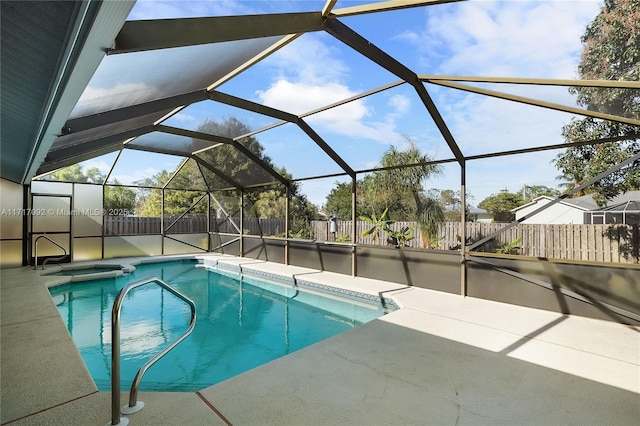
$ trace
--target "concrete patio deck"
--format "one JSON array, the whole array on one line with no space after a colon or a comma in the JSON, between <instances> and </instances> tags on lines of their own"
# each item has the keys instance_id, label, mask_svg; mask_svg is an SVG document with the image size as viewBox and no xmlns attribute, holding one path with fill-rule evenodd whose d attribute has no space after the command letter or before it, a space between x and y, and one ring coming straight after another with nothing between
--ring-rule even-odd
<instances>
[{"instance_id":1,"label":"concrete patio deck","mask_svg":"<svg viewBox=\"0 0 640 426\"><path fill-rule=\"evenodd\" d=\"M399 425L552 424L637 425L640 420L640 329L604 321L554 313L394 284L242 258L218 256L217 260L281 274L305 274L305 280L392 297L402 309L196 393L139 393L146 406L141 412L128 416L131 425ZM1 329L1 394L0 417L2 424L21 425L63 424L76 425L103 425L111 420L109 392L98 392L46 288L61 277L46 277L29 268L0 269ZM113 259L105 262L136 262L140 259ZM122 406L128 395L122 394Z\"/></svg>"}]
</instances>

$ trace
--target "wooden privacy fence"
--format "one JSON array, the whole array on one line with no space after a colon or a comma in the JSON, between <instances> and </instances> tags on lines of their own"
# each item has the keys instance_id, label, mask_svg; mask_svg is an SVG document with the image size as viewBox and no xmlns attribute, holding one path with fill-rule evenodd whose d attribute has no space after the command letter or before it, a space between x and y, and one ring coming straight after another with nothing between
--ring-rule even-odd
<instances>
[{"instance_id":1,"label":"wooden privacy fence","mask_svg":"<svg viewBox=\"0 0 640 426\"><path fill-rule=\"evenodd\" d=\"M594 261L621 263L639 263L638 257L640 236L637 225L558 225L520 224L500 234L493 240L476 249L475 251L494 252L500 243L505 244L520 238L518 254L526 256L560 259ZM126 235L161 234L160 217L104 216L105 236ZM207 215L186 215L178 220L178 215L165 216L166 234L193 233L207 232ZM243 234L284 237L285 223L284 218L267 219L245 218L243 224ZM352 225L351 221L337 221L337 234L329 233L329 221L312 221L310 225L313 239L320 242L341 240L350 243L351 229ZM460 222L447 222L441 224L436 244L438 249L453 250L460 249ZM509 224L491 223L467 222L466 227L467 244L470 244L496 232ZM369 223L359 220L356 224L356 244L387 244L387 235L383 232L378 240L362 236L363 232L371 227ZM231 221L240 226L239 218L228 219L211 217L211 232L238 233ZM414 222L395 222L390 227L393 231L414 227L412 232L413 238L407 245L411 247L423 247L423 241L419 229ZM177 220L175 225L168 227Z\"/></svg>"},{"instance_id":2,"label":"wooden privacy fence","mask_svg":"<svg viewBox=\"0 0 640 426\"><path fill-rule=\"evenodd\" d=\"M122 235L156 234L161 233L160 218L158 217L140 217L118 216L104 216L103 221L105 236Z\"/></svg>"},{"instance_id":3,"label":"wooden privacy fence","mask_svg":"<svg viewBox=\"0 0 640 426\"><path fill-rule=\"evenodd\" d=\"M580 224L519 224L498 235L496 239L478 249L484 251L494 251L499 243L508 243L520 238L518 254L526 256L560 259L609 262L620 263L638 263L638 254L639 244L638 225ZM471 243L496 232L507 225L498 223L467 223L467 244ZM460 223L443 223L440 229L444 244L455 245L460 228Z\"/></svg>"},{"instance_id":4,"label":"wooden privacy fence","mask_svg":"<svg viewBox=\"0 0 640 426\"><path fill-rule=\"evenodd\" d=\"M572 260L598 261L620 263L639 263L638 257L640 236L637 225L577 225L571 224L555 225L533 224L519 224L501 233L493 240L476 249L475 251L494 252L500 243L505 244L520 238L518 254L526 256ZM461 223L455 222L447 222L440 225L437 242L437 248L446 250L459 249L461 243L459 239ZM338 236L351 236L351 221L337 221L338 231L334 237L329 231L329 221L313 221L312 226L314 238L319 241L335 241ZM502 223L490 223L468 222L466 226L467 245L496 232L509 224ZM375 241L370 237L362 237L362 232L372 226L359 220L356 224L357 244L387 244L387 235L383 235L379 240ZM419 230L416 226L412 233L414 239L407 244L411 247L423 247L422 238ZM395 231L407 227L415 226L415 222L395 222L390 228Z\"/></svg>"},{"instance_id":5,"label":"wooden privacy fence","mask_svg":"<svg viewBox=\"0 0 640 426\"><path fill-rule=\"evenodd\" d=\"M161 217L114 216L104 216L105 236L124 235L161 234ZM207 215L195 214L193 215L186 215L181 218L177 215L164 215L166 234L195 233L202 233L207 232ZM284 236L285 219L267 219L245 218L243 223L244 233L252 235L279 236ZM221 218L211 217L211 232L238 233L231 220L239 227L240 223L239 218Z\"/></svg>"},{"instance_id":6,"label":"wooden privacy fence","mask_svg":"<svg viewBox=\"0 0 640 426\"><path fill-rule=\"evenodd\" d=\"M335 235L329 232L329 221L312 221L311 224L313 238L319 242L340 240L340 236L349 239L345 242L350 242L352 223L351 221L337 221L337 231ZM368 244L372 245L379 244L387 244L388 233L382 232L380 236L376 241L372 236L363 237L361 234L372 226L368 223L363 221L357 221L356 226L357 244ZM404 228L409 228L414 227L412 233L413 239L407 243L409 247L423 247L421 234L417 228L415 222L394 222L389 228L393 231L400 231Z\"/></svg>"}]
</instances>

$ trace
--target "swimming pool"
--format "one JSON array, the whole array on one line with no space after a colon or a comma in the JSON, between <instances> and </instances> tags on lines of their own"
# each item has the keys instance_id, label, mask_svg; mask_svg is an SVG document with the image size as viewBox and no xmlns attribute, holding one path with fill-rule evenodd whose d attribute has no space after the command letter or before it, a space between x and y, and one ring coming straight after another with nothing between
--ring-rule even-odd
<instances>
[{"instance_id":1,"label":"swimming pool","mask_svg":"<svg viewBox=\"0 0 640 426\"><path fill-rule=\"evenodd\" d=\"M156 276L166 281L195 302L198 318L192 334L150 368L141 382L140 391L197 391L380 316L384 313L381 307L355 304L298 291L273 292L264 289L278 285L236 278L200 267L193 261L173 261L164 263L140 265L130 274L119 277L57 286L50 289L53 299L99 390L111 390L111 310L118 291L127 284L144 278ZM181 335L188 327L190 311L186 303L154 283L131 290L123 303L121 313L121 390L128 390L137 370L148 360Z\"/></svg>"}]
</instances>

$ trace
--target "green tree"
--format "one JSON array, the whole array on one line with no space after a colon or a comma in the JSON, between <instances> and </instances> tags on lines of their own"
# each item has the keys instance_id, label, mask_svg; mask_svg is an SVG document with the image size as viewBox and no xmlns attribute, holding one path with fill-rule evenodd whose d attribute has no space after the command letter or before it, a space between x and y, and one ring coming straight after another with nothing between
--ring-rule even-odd
<instances>
[{"instance_id":1,"label":"green tree","mask_svg":"<svg viewBox=\"0 0 640 426\"><path fill-rule=\"evenodd\" d=\"M86 170L86 174L87 180L86 182L95 183L104 183L106 176L96 167L91 167Z\"/></svg>"},{"instance_id":2,"label":"green tree","mask_svg":"<svg viewBox=\"0 0 640 426\"><path fill-rule=\"evenodd\" d=\"M121 186L121 183L115 178L113 185L105 185L104 190L103 207L108 210L114 211L134 213L136 209L137 199L137 195L135 191L129 188ZM57 170L46 177L47 180L72 182L81 183L104 183L106 176L96 167L90 167L85 172L80 164L76 164Z\"/></svg>"},{"instance_id":3,"label":"green tree","mask_svg":"<svg viewBox=\"0 0 640 426\"><path fill-rule=\"evenodd\" d=\"M229 195L230 191L219 191L232 187L232 184L210 171L206 171L207 178L206 182L198 164L191 160L172 178L174 172L164 170L149 178L136 182L137 185L151 187L162 187L171 179L165 191L165 213L174 214L184 213L188 209L202 196L202 192L190 190L211 187L214 194L223 195ZM256 174L263 173L255 163L244 155L235 147L230 144L222 144L201 153L197 155L221 174L243 185L256 182ZM206 120L198 126L197 131L223 137L230 138L250 132L250 129L236 118L228 118L220 122L210 119ZM142 190L139 209L141 215L156 216L160 215L162 203L162 192L156 191ZM255 137L247 137L238 142L270 165L270 159L262 154L264 150ZM195 213L206 213L206 202L201 202L190 212ZM201 141L193 140L190 150L196 151L201 145ZM234 197L239 201L240 197L234 192Z\"/></svg>"},{"instance_id":4,"label":"green tree","mask_svg":"<svg viewBox=\"0 0 640 426\"><path fill-rule=\"evenodd\" d=\"M510 222L514 220L515 216L511 210L523 204L524 202L521 193L512 193L505 189L497 194L493 194L481 201L478 205L478 207L484 209L493 214L495 222Z\"/></svg>"},{"instance_id":5,"label":"green tree","mask_svg":"<svg viewBox=\"0 0 640 426\"><path fill-rule=\"evenodd\" d=\"M247 186L275 181L276 179L263 168L231 144L222 144L197 155L204 161L209 164L222 174L242 186ZM286 209L286 189L284 185L277 183L271 186L261 187L254 191L248 191L246 198L245 215L260 218L284 217ZM306 238L310 237L310 221L314 219L317 214L317 208L311 203L301 191L299 184L292 182L289 186L289 195L290 231L295 234ZM230 117L221 121L207 120L198 127L198 131L228 138L234 138L252 132L249 127L236 118ZM288 180L293 178L285 169L275 166L272 161L264 152L264 148L254 136L247 136L236 141L256 157ZM207 182L215 194L228 194L228 190L221 193L216 190L230 187L230 183L212 173L208 175Z\"/></svg>"},{"instance_id":6,"label":"green tree","mask_svg":"<svg viewBox=\"0 0 640 426\"><path fill-rule=\"evenodd\" d=\"M436 200L441 206L444 213L444 221L451 222L459 222L461 215L461 196L460 191L456 191L449 189L440 190L433 188L427 192L427 197ZM467 220L469 220L469 207L468 203L465 207L467 214ZM473 197L467 195L468 200Z\"/></svg>"},{"instance_id":7,"label":"green tree","mask_svg":"<svg viewBox=\"0 0 640 426\"><path fill-rule=\"evenodd\" d=\"M445 221L444 211L439 203L435 200L430 198L426 198L421 207L416 213L416 220L419 225L425 245L430 248L436 248L438 240L438 229L440 224Z\"/></svg>"},{"instance_id":8,"label":"green tree","mask_svg":"<svg viewBox=\"0 0 640 426\"><path fill-rule=\"evenodd\" d=\"M573 189L581 185L581 183L587 180L585 167L583 162L578 159L579 154L571 147L564 152L559 154L552 162L556 164L557 167L562 169L562 174L555 177L559 182L558 187L563 188L565 192ZM593 192L593 187L588 187L580 190L573 194L574 197L579 197Z\"/></svg>"},{"instance_id":9,"label":"green tree","mask_svg":"<svg viewBox=\"0 0 640 426\"><path fill-rule=\"evenodd\" d=\"M380 165L388 169L378 173L375 180L378 187L389 196L399 201L405 199L409 196L413 199L414 204L408 213L413 213L412 217L398 218L393 220L413 219L418 223L425 244L429 247L434 246L437 235L438 225L444 221L444 212L441 205L436 201L426 196L423 185L426 180L435 175L442 175L442 170L439 165L431 164L432 160L429 156L420 151L415 141L406 136L407 148L401 151L392 145L383 155Z\"/></svg>"},{"instance_id":10,"label":"green tree","mask_svg":"<svg viewBox=\"0 0 640 426\"><path fill-rule=\"evenodd\" d=\"M309 202L305 195L301 193L297 193L290 199L290 235L295 234L303 238L312 238L311 227L311 221L318 217L318 208L313 203Z\"/></svg>"},{"instance_id":11,"label":"green tree","mask_svg":"<svg viewBox=\"0 0 640 426\"><path fill-rule=\"evenodd\" d=\"M166 184L164 201L165 213L172 214L179 214L184 212L196 203L202 195L203 191L193 189L209 188L216 198L226 200L225 206L231 213L238 211L241 198L239 190L233 187L232 181L241 186L248 186L276 181L274 177L252 159L247 156L230 143L217 145L196 155L219 173L217 174L193 161L187 162L176 175L165 170L136 184L149 187L161 187ZM245 191L245 217L268 218L285 217L287 192L285 186L279 183L269 186L263 186ZM310 221L316 217L317 209L301 192L298 184L292 183L290 187L290 200L289 207L291 232L300 235L310 237ZM199 126L197 131L227 138L231 138L250 133L251 129L234 117L218 121L209 118ZM141 215L160 216L162 202L162 192L158 190L142 190L138 210ZM254 136L248 136L237 141L241 145L266 164L287 179L292 179L285 169L276 167L268 156L264 155L264 148ZM202 199L189 213L206 213L207 202ZM201 141L194 140L191 147L194 152L201 145ZM214 203L212 209L217 210ZM229 179L222 178L219 174Z\"/></svg>"},{"instance_id":12,"label":"green tree","mask_svg":"<svg viewBox=\"0 0 640 426\"><path fill-rule=\"evenodd\" d=\"M270 218L284 218L286 213L287 191L284 185L279 184L270 186L262 187L246 192L245 201L245 216L261 219ZM309 202L297 183L293 182L290 184L289 197L289 228L290 236L295 236L295 238L311 238L311 233L310 221L316 218L318 214L318 210L316 206ZM293 178L283 168L275 168L280 174L287 179Z\"/></svg>"},{"instance_id":13,"label":"green tree","mask_svg":"<svg viewBox=\"0 0 640 426\"><path fill-rule=\"evenodd\" d=\"M523 189L523 201L530 201L538 197L543 196L556 197L562 194L559 190L542 185L525 185Z\"/></svg>"},{"instance_id":14,"label":"green tree","mask_svg":"<svg viewBox=\"0 0 640 426\"><path fill-rule=\"evenodd\" d=\"M365 176L362 180L362 186L357 195L357 206L358 212L362 212L366 215L377 214L386 209L389 211L388 216L394 220L414 220L415 216L415 203L410 192L403 189L401 190L394 190L388 177L382 170Z\"/></svg>"},{"instance_id":15,"label":"green tree","mask_svg":"<svg viewBox=\"0 0 640 426\"><path fill-rule=\"evenodd\" d=\"M180 169L179 173L173 176L174 172L163 170L150 177L135 182L135 184L144 187L162 188L171 179L165 190L165 213L170 214L181 214L194 205L203 195L203 191L191 190L194 188L206 188L203 177L196 165L192 162L188 162L185 166ZM145 216L156 217L160 215L162 203L162 192L159 190L153 190L146 188L138 188L140 195L139 200L138 211L141 216ZM207 204L206 200L202 200L189 211L193 214L206 214Z\"/></svg>"},{"instance_id":16,"label":"green tree","mask_svg":"<svg viewBox=\"0 0 640 426\"><path fill-rule=\"evenodd\" d=\"M636 0L605 0L602 10L587 27L581 39L584 47L578 70L581 79L598 79L618 81L640 81L640 3ZM562 129L566 142L622 136L630 136L627 141L572 147L559 154L553 162L562 174L560 178L567 189L571 189L640 152L639 127L621 123L587 117L580 119L574 119ZM571 87L570 92L577 95L577 104L587 109L633 118L640 118L640 91L631 89L596 88L590 87ZM640 160L604 178L583 192L594 193L596 201L601 204L623 192L640 189Z\"/></svg>"},{"instance_id":17,"label":"green tree","mask_svg":"<svg viewBox=\"0 0 640 426\"><path fill-rule=\"evenodd\" d=\"M198 154L199 157L223 175L242 186L248 186L254 184L265 183L276 179L232 144L219 144L214 147ZM234 138L241 135L250 133L251 129L236 118L232 117L219 121L209 119L200 124L197 130L200 132L227 138ZM264 148L254 136L240 138L237 142L270 167L275 168L270 158L264 154ZM209 176L208 182L213 191L232 186L229 182L212 173ZM198 142L194 140L194 150L198 146Z\"/></svg>"},{"instance_id":18,"label":"green tree","mask_svg":"<svg viewBox=\"0 0 640 426\"><path fill-rule=\"evenodd\" d=\"M328 214L336 214L338 220L351 220L352 216L352 183L348 182L336 182L335 185L327 196L323 209ZM364 190L365 186L370 187L374 186L368 182L374 177L370 174L367 178L356 180L356 187L357 194L356 201L356 217L360 216L373 214L377 211L365 196ZM367 182L365 185L365 179Z\"/></svg>"},{"instance_id":19,"label":"green tree","mask_svg":"<svg viewBox=\"0 0 640 426\"><path fill-rule=\"evenodd\" d=\"M161 215L162 199L162 195L160 190L150 188L160 188L167 182L170 177L170 173L165 170L162 170L154 175L135 182L134 184L141 187L137 189L138 193L138 200L136 208L137 215L143 217L157 217Z\"/></svg>"},{"instance_id":20,"label":"green tree","mask_svg":"<svg viewBox=\"0 0 640 426\"><path fill-rule=\"evenodd\" d=\"M387 169L368 174L356 182L356 216L372 219L382 216L381 212L385 212L385 219L393 221L418 221L425 243L431 247L439 223L443 221L444 214L442 206L430 199L423 186L424 182L431 177L443 173L438 165L431 164L432 160L428 155L421 153L414 140L406 136L407 146L404 150L392 146L383 154L379 166ZM352 204L352 183L336 183L327 198L324 208L327 213L334 214L343 219L350 219Z\"/></svg>"},{"instance_id":21,"label":"green tree","mask_svg":"<svg viewBox=\"0 0 640 426\"><path fill-rule=\"evenodd\" d=\"M207 206L208 205L206 199L200 200L205 192L200 190L192 190L188 188L200 188L203 178L198 169L191 170L188 163L171 181L164 191L164 213L172 215L176 215L184 213L191 207L190 214L206 214ZM163 170L154 175L143 180L135 182L135 184L145 188L139 188L138 191L140 195L137 208L137 212L141 216L155 217L160 216L162 208L162 193L161 189L169 180L174 173Z\"/></svg>"},{"instance_id":22,"label":"green tree","mask_svg":"<svg viewBox=\"0 0 640 426\"><path fill-rule=\"evenodd\" d=\"M104 186L104 208L108 210L115 211L123 214L128 211L130 215L135 213L137 193L128 187L118 186L122 184L116 179L114 180L113 186Z\"/></svg>"},{"instance_id":23,"label":"green tree","mask_svg":"<svg viewBox=\"0 0 640 426\"><path fill-rule=\"evenodd\" d=\"M327 214L335 214L337 218L342 220L351 219L352 211L352 183L348 182L336 182L327 196L326 201L323 208Z\"/></svg>"},{"instance_id":24,"label":"green tree","mask_svg":"<svg viewBox=\"0 0 640 426\"><path fill-rule=\"evenodd\" d=\"M43 179L47 180L83 183L103 183L105 178L104 174L102 174L98 168L94 167L89 169L85 172L79 163L55 171L48 175Z\"/></svg>"}]
</instances>

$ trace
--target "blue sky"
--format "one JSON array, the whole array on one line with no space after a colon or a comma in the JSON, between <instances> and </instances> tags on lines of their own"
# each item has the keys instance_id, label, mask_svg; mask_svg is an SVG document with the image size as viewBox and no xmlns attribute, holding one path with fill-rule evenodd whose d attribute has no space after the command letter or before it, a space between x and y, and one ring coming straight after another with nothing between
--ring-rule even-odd
<instances>
[{"instance_id":1,"label":"blue sky","mask_svg":"<svg viewBox=\"0 0 640 426\"><path fill-rule=\"evenodd\" d=\"M576 69L581 50L580 38L586 26L598 13L601 2L582 0L578 1L472 1L343 18L342 22L419 74L557 78L578 78ZM397 81L396 77L357 54L326 33L319 32L304 35L231 81L218 87L220 91L297 114ZM390 144L402 147L408 136L425 152L435 159L451 158L452 154L411 87L402 85L306 119L331 147L356 170L374 167ZM471 155L562 142L561 129L572 118L570 114L517 104L432 85L426 86L464 154ZM468 162L467 168L467 189L473 205L503 189L518 191L526 184L556 187L558 171L550 164L557 151ZM321 10L324 1L185 1L169 2L141 0L132 11L129 19L139 19L312 11ZM286 125L257 136L274 163L285 168L296 178L340 172L340 168L295 126ZM167 124L194 130L206 118L221 119L235 115L254 130L272 124L274 120L209 102L189 106L169 120ZM128 183L163 169L172 169L179 159L125 151L114 172L119 181ZM565 88L483 85L479 86L573 106L573 98ZM303 190L312 202L321 205L334 183L345 179L329 179L303 182ZM446 175L426 182L425 188L459 189L460 179L458 166L443 166ZM85 167L97 166L107 171L114 155L85 162ZM336 9L366 2L339 1Z\"/></svg>"}]
</instances>

